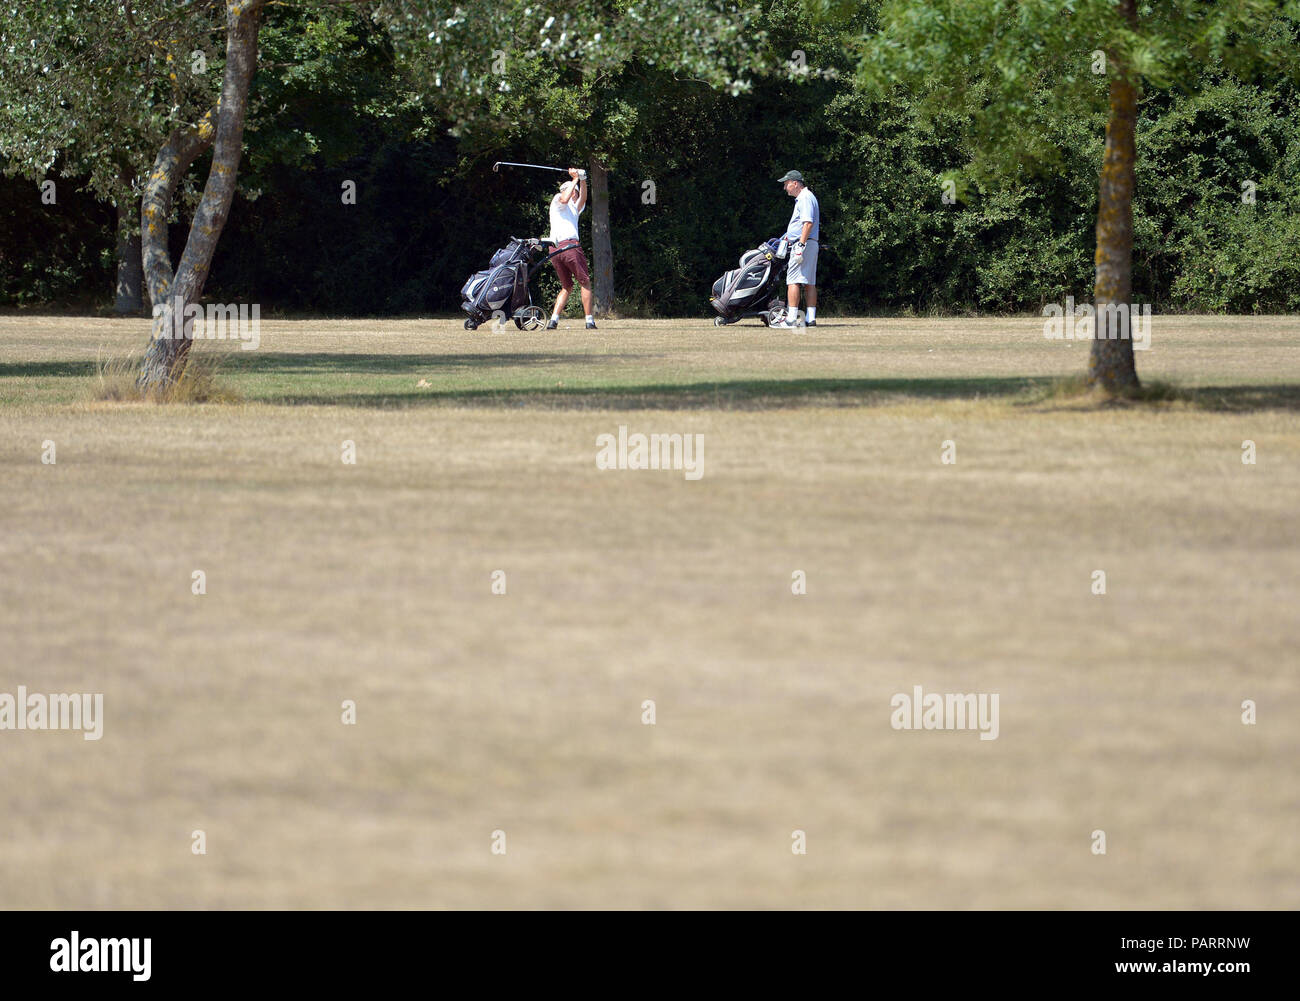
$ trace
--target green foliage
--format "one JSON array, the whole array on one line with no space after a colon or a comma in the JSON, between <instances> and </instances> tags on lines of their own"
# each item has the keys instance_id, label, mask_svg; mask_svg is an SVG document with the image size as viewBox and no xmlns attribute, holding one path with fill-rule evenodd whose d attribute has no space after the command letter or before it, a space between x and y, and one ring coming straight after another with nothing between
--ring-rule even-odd
<instances>
[{"instance_id":1,"label":"green foliage","mask_svg":"<svg viewBox=\"0 0 1300 1001\"><path fill-rule=\"evenodd\" d=\"M668 315L707 315L708 287L745 250L783 230L792 205L775 180L790 167L804 171L823 209L823 252L819 269L824 311L1030 311L1091 290L1105 87L1082 48L1068 71L1055 34L1024 56L1001 51L1006 40L1049 22L1046 4L884 4L807 5L777 0L761 8L750 3L725 32L703 21L717 5L669 2L633 20L631 4L551 4L556 21L543 33L542 7L471 4L434 46L463 45L477 68L452 85L420 87L455 64L410 27L391 33L392 18L406 12L455 20L444 4L381 3L377 20L361 10L318 4L268 7L237 195L208 284L208 295L228 301L257 300L267 309L367 315L456 311L459 287L511 235L544 235L551 177L526 171L492 173L494 159L566 164L597 150L608 159L619 308ZM1300 100L1287 80L1233 62L1223 14L1207 12L1199 51L1222 59L1200 70L1145 32L1151 55L1120 33L1115 42L1151 78L1172 79L1178 86L1149 93L1139 110L1134 292L1161 310L1300 311ZM77 186L110 199L117 151L151 161L160 132L206 104L201 87L173 111L170 79L134 41L104 37L120 28L101 7L82 24L80 4L18 4L0 34L15 51L0 52L0 133L9 180L0 180L0 304L61 300L111 288L112 213ZM909 83L856 86L860 58L905 73L904 53L867 53L875 30L948 32L946 18L998 27L992 36L957 41L960 65ZM76 68L105 55L154 69L110 99ZM220 78L218 5L198 4L178 39L204 39L210 84ZM51 32L36 51L60 60L36 82L14 75L35 65L16 40L31 30ZM119 132L71 124L83 114L107 115L136 99ZM170 5L134 4L138 28L162 35ZM670 65L663 60L670 41L697 30L712 32ZM58 206L41 206L35 178L60 175ZM696 76L689 64L734 43L730 60ZM988 112L1010 94L1020 102L1001 117L1021 122L1017 132ZM598 43L572 26L614 23L629 15ZM538 299L555 294L549 268L534 280ZM357 182L357 205L340 204L342 181ZM47 81L56 75L71 88L66 108ZM1242 203L1243 181L1255 183L1255 204ZM956 203L943 202L945 179L955 181ZM1274 17L1260 33L1290 30ZM989 149L990 136L1007 139L1007 149Z\"/></svg>"},{"instance_id":2,"label":"green foliage","mask_svg":"<svg viewBox=\"0 0 1300 1001\"><path fill-rule=\"evenodd\" d=\"M972 3L965 0L884 0L880 7L879 30L858 39L860 81L877 97L902 88L923 120L961 103L970 115L974 145L971 172L989 178L1019 175L1025 169L1056 167L1055 147L1045 137L1052 121L1103 108L1108 97L1107 80L1117 74L1150 91L1193 84L1206 66L1217 67L1248 80L1262 68L1300 77L1300 49L1296 44L1300 4L1291 0L1176 0L1137 4L1137 25L1127 24L1115 0L1023 0L1017 3ZM834 0L807 0L822 17L834 17L840 8Z\"/></svg>"},{"instance_id":3,"label":"green foliage","mask_svg":"<svg viewBox=\"0 0 1300 1001\"><path fill-rule=\"evenodd\" d=\"M372 21L352 11L271 6L259 34L259 64L251 88L246 162L240 168L252 188L260 172L272 165L309 170L321 163L334 164L359 155L376 133L375 122L390 122L401 128L411 128L419 121L419 101L413 93L393 84L393 53L387 37Z\"/></svg>"},{"instance_id":4,"label":"green foliage","mask_svg":"<svg viewBox=\"0 0 1300 1001\"><path fill-rule=\"evenodd\" d=\"M1300 125L1295 89L1282 84L1267 90L1223 78L1207 80L1197 91L1174 100L1150 102L1139 128L1139 212L1135 226L1135 260L1140 262L1142 285L1167 291L1169 306L1188 310L1259 312L1300 309L1300 255L1294 251L1300 236Z\"/></svg>"},{"instance_id":5,"label":"green foliage","mask_svg":"<svg viewBox=\"0 0 1300 1001\"><path fill-rule=\"evenodd\" d=\"M195 122L214 103L222 72L224 4L207 2L179 6L166 0L142 0L127 7L72 0L10 0L0 32L0 160L7 174L40 180L58 160L64 177L80 177L102 199L114 201L129 194L131 176L146 172L168 132L179 124ZM195 72L195 53L203 53L204 72Z\"/></svg>"},{"instance_id":6,"label":"green foliage","mask_svg":"<svg viewBox=\"0 0 1300 1001\"><path fill-rule=\"evenodd\" d=\"M740 95L749 88L749 76L764 67L761 51L765 37L755 25L761 5L720 0L550 0L459 0L453 3L424 0L379 0L375 11L394 40L403 69L437 95L437 103L449 120L461 125L490 115L492 99L512 94L527 67L546 66L562 72L566 86L579 79L594 84L617 75L624 66L635 61L695 79L717 89Z\"/></svg>"}]
</instances>

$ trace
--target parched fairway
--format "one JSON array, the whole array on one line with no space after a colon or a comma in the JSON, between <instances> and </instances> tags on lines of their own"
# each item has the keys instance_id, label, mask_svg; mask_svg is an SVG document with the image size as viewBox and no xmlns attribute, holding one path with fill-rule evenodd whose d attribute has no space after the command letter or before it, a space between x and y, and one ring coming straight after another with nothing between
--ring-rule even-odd
<instances>
[{"instance_id":1,"label":"parched fairway","mask_svg":"<svg viewBox=\"0 0 1300 1001\"><path fill-rule=\"evenodd\" d=\"M1138 371L1181 390L1171 403L1099 407L1052 389L1052 378L1083 372L1087 345L1044 340L1041 319L826 320L804 333L694 321L607 321L598 332L465 331L453 320L264 322L257 350L207 344L241 403L171 406L94 402L96 361L143 347L148 322L5 316L0 329L0 692L104 693L103 736L0 729L0 900L7 908L1300 908L1300 529L1300 318L1159 317ZM891 698L923 692L999 694L999 735L891 727ZM703 434L703 473L597 469L597 435Z\"/></svg>"}]
</instances>

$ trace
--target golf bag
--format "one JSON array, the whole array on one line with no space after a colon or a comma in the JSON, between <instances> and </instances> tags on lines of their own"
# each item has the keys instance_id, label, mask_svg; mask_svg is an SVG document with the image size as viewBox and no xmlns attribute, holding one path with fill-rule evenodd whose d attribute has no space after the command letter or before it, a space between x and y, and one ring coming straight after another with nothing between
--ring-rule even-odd
<instances>
[{"instance_id":1,"label":"golf bag","mask_svg":"<svg viewBox=\"0 0 1300 1001\"><path fill-rule=\"evenodd\" d=\"M784 251L784 239L779 237L768 240L760 247L745 252L740 259L738 268L727 272L714 283L709 302L718 315L714 321L715 325L729 324L745 318L758 318L766 325L784 322L786 307L783 295L788 264Z\"/></svg>"},{"instance_id":2,"label":"golf bag","mask_svg":"<svg viewBox=\"0 0 1300 1001\"><path fill-rule=\"evenodd\" d=\"M553 256L545 254L545 249L554 245L548 241L512 237L508 245L493 254L488 269L477 272L468 279L461 290L461 308L469 315L463 326L472 330L498 316L512 318L520 329L534 329L544 323L543 310L532 304L529 282L537 267Z\"/></svg>"}]
</instances>

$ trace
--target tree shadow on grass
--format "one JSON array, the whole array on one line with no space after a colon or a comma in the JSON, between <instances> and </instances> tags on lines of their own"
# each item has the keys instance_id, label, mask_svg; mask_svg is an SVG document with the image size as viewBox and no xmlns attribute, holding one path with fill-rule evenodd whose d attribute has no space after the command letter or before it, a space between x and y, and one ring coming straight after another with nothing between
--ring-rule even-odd
<instances>
[{"instance_id":1,"label":"tree shadow on grass","mask_svg":"<svg viewBox=\"0 0 1300 1001\"><path fill-rule=\"evenodd\" d=\"M0 363L0 378L67 377L93 377L99 370L96 361L43 361L32 362Z\"/></svg>"},{"instance_id":2,"label":"tree shadow on grass","mask_svg":"<svg viewBox=\"0 0 1300 1001\"><path fill-rule=\"evenodd\" d=\"M566 387L562 386L502 388L439 389L436 374L426 371L434 385L383 392L327 393L295 392L261 397L254 402L288 405L357 406L383 409L440 406L560 410L708 409L731 410L770 410L809 407L852 407L894 405L922 401L1001 401L1028 409L1101 409L1106 404L1056 407L1052 397L1059 380L1051 377L891 378L832 379L741 379L672 384L665 383ZM1170 399L1121 405L1154 409L1173 402L1204 412L1239 413L1273 410L1300 412L1300 385L1213 386L1175 391Z\"/></svg>"},{"instance_id":3,"label":"tree shadow on grass","mask_svg":"<svg viewBox=\"0 0 1300 1001\"><path fill-rule=\"evenodd\" d=\"M293 406L348 406L384 409L441 406L556 410L627 409L706 409L761 410L816 406L837 407L876 406L919 401L998 400L1039 411L1095 409L1098 404L1059 394L1060 387L1075 380L1047 377L875 378L741 379L697 382L603 385L595 387L533 386L464 389L439 387L440 377L501 368L537 369L577 364L596 365L665 357L661 354L579 354L523 353L424 354L282 353L234 350L220 356L219 374L230 377L295 376L290 388L245 393L246 402ZM1300 412L1300 384L1171 387L1168 398L1120 405L1158 407L1172 402L1204 412L1243 413L1270 410ZM92 378L98 371L97 361L0 362L0 378ZM355 391L331 390L313 382L339 376L409 376L410 384L378 393L359 385ZM418 387L417 380L429 380L430 387Z\"/></svg>"},{"instance_id":4,"label":"tree shadow on grass","mask_svg":"<svg viewBox=\"0 0 1300 1001\"><path fill-rule=\"evenodd\" d=\"M1244 413L1270 410L1300 412L1300 385L1284 384L1184 387L1157 380L1143 383L1135 398L1113 398L1087 390L1080 376L1046 380L1046 384L1016 403L1040 412L1072 412L1126 409L1163 409L1171 406L1207 413Z\"/></svg>"},{"instance_id":5,"label":"tree shadow on grass","mask_svg":"<svg viewBox=\"0 0 1300 1001\"><path fill-rule=\"evenodd\" d=\"M280 353L233 350L224 353L204 352L205 357L215 360L217 368L224 374L357 375L427 375L442 372L468 371L481 368L550 366L579 361L584 363L633 360L661 357L653 354L625 354L573 355L534 353L488 354L420 354ZM75 361L45 361L0 363L0 379L14 377L87 377L97 374L99 363L93 360Z\"/></svg>"},{"instance_id":6,"label":"tree shadow on grass","mask_svg":"<svg viewBox=\"0 0 1300 1001\"><path fill-rule=\"evenodd\" d=\"M1224 413L1239 413L1270 410L1300 411L1300 385L1284 384L1189 388L1180 390L1185 399L1196 409Z\"/></svg>"},{"instance_id":7,"label":"tree shadow on grass","mask_svg":"<svg viewBox=\"0 0 1300 1001\"><path fill-rule=\"evenodd\" d=\"M553 366L580 361L584 363L637 360L658 357L652 354L613 354L585 355L537 353L404 354L298 353L278 353L240 350L231 352L222 358L221 367L224 372L257 374L392 375L430 376L439 373L470 371L484 368Z\"/></svg>"},{"instance_id":8,"label":"tree shadow on grass","mask_svg":"<svg viewBox=\"0 0 1300 1001\"><path fill-rule=\"evenodd\" d=\"M1012 377L956 379L743 379L695 382L612 385L593 387L533 387L477 389L440 389L436 386L383 393L324 394L296 393L277 398L264 398L260 401L293 405L337 405L385 408L448 406L515 409L580 410L686 409L763 410L816 406L849 407L905 402L919 399L942 400L1021 397L1051 380Z\"/></svg>"}]
</instances>

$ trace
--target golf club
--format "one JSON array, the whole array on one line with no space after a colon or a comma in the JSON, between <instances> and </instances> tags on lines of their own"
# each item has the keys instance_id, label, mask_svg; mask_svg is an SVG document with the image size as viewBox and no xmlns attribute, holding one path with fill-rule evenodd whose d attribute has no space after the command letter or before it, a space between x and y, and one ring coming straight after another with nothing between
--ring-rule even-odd
<instances>
[{"instance_id":1,"label":"golf club","mask_svg":"<svg viewBox=\"0 0 1300 1001\"><path fill-rule=\"evenodd\" d=\"M564 173L568 172L566 168L562 168L524 163L519 163L498 161L493 165L492 170L497 173L500 166L509 166L548 170Z\"/></svg>"}]
</instances>

